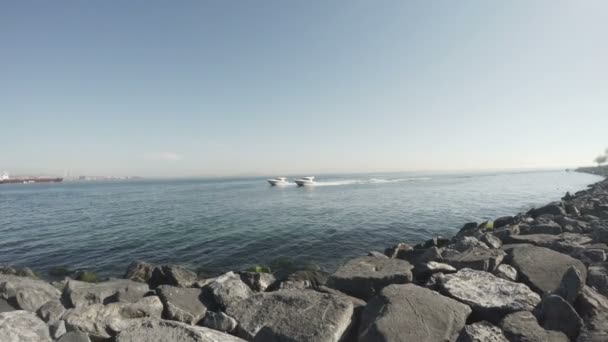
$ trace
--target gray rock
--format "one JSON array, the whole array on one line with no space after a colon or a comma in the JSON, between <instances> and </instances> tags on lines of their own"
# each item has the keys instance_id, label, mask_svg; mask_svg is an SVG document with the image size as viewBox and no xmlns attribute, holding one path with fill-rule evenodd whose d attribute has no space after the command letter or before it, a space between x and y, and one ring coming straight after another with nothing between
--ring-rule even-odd
<instances>
[{"instance_id":1,"label":"gray rock","mask_svg":"<svg viewBox=\"0 0 608 342\"><path fill-rule=\"evenodd\" d=\"M608 296L608 264L599 264L588 267L587 285L595 289L596 291L605 296Z\"/></svg>"},{"instance_id":2,"label":"gray rock","mask_svg":"<svg viewBox=\"0 0 608 342\"><path fill-rule=\"evenodd\" d=\"M502 245L502 241L492 233L485 233L485 234L481 236L480 241L484 243L490 248L499 249Z\"/></svg>"},{"instance_id":3,"label":"gray rock","mask_svg":"<svg viewBox=\"0 0 608 342\"><path fill-rule=\"evenodd\" d=\"M552 215L566 215L566 213L564 209L559 202L556 202L549 204L539 208L530 210L529 213L532 216L536 218L536 217L547 214Z\"/></svg>"},{"instance_id":4,"label":"gray rock","mask_svg":"<svg viewBox=\"0 0 608 342\"><path fill-rule=\"evenodd\" d=\"M529 244L539 246L548 246L557 241L559 241L560 237L556 235L544 234L527 234L525 235L512 235L504 238L503 241L508 244Z\"/></svg>"},{"instance_id":5,"label":"gray rock","mask_svg":"<svg viewBox=\"0 0 608 342\"><path fill-rule=\"evenodd\" d=\"M413 249L399 254L398 259L404 260L414 265L421 263L424 263L432 261L442 261L441 250L436 247L431 247L429 248L423 248Z\"/></svg>"},{"instance_id":6,"label":"gray rock","mask_svg":"<svg viewBox=\"0 0 608 342\"><path fill-rule=\"evenodd\" d=\"M18 270L16 275L24 277L37 278L36 274L28 267L24 267Z\"/></svg>"},{"instance_id":7,"label":"gray rock","mask_svg":"<svg viewBox=\"0 0 608 342\"><path fill-rule=\"evenodd\" d=\"M227 272L213 281L204 288L209 290L217 306L223 310L234 304L251 296L253 292L241 279L238 275L232 272Z\"/></svg>"},{"instance_id":8,"label":"gray rock","mask_svg":"<svg viewBox=\"0 0 608 342\"><path fill-rule=\"evenodd\" d=\"M67 331L78 331L85 332L95 339L107 339L126 328L132 323L132 319L146 318L148 317L160 319L163 311L163 305L159 298L155 296L145 297L135 303L112 303L107 305L99 304L78 307L67 311L63 318L66 322Z\"/></svg>"},{"instance_id":9,"label":"gray rock","mask_svg":"<svg viewBox=\"0 0 608 342\"><path fill-rule=\"evenodd\" d=\"M569 256L546 248L531 246L514 248L511 252L510 264L518 271L520 280L542 295L553 293L559 288L561 282L569 267L573 266L580 272L582 279L586 279L586 268L582 262Z\"/></svg>"},{"instance_id":10,"label":"gray rock","mask_svg":"<svg viewBox=\"0 0 608 342\"><path fill-rule=\"evenodd\" d=\"M583 324L582 320L573 307L560 296L556 295L551 295L544 297L539 306L533 311L540 325L547 330L560 331L567 335L571 340L575 340L578 335Z\"/></svg>"},{"instance_id":11,"label":"gray rock","mask_svg":"<svg viewBox=\"0 0 608 342\"><path fill-rule=\"evenodd\" d=\"M506 238L507 238L513 235L518 235L520 232L520 226L522 225L509 225L511 226L507 226L496 229L493 230L493 234L502 241L504 242Z\"/></svg>"},{"instance_id":12,"label":"gray rock","mask_svg":"<svg viewBox=\"0 0 608 342\"><path fill-rule=\"evenodd\" d=\"M546 330L539 325L534 315L528 311L520 311L508 315L501 321L500 326L508 340L512 342L569 342L568 336L560 332Z\"/></svg>"},{"instance_id":13,"label":"gray rock","mask_svg":"<svg viewBox=\"0 0 608 342\"><path fill-rule=\"evenodd\" d=\"M159 320L145 319L136 322L136 324L132 324L121 332L116 338L116 342L210 342L246 342L237 337L204 327L188 325L177 321Z\"/></svg>"},{"instance_id":14,"label":"gray rock","mask_svg":"<svg viewBox=\"0 0 608 342\"><path fill-rule=\"evenodd\" d=\"M18 310L15 308L10 304L9 304L7 300L0 298L0 313L4 312L8 312Z\"/></svg>"},{"instance_id":15,"label":"gray rock","mask_svg":"<svg viewBox=\"0 0 608 342\"><path fill-rule=\"evenodd\" d=\"M419 281L424 280L434 274L439 273L454 273L457 271L453 266L447 264L432 261L422 264L418 264L413 270L414 277Z\"/></svg>"},{"instance_id":16,"label":"gray rock","mask_svg":"<svg viewBox=\"0 0 608 342\"><path fill-rule=\"evenodd\" d=\"M469 307L455 300L441 295L434 291L411 284L404 285L391 285L384 288L379 295L371 299L363 311L359 331L358 342L365 342L383 341L387 342L400 341L455 341L464 325L471 311Z\"/></svg>"},{"instance_id":17,"label":"gray rock","mask_svg":"<svg viewBox=\"0 0 608 342\"><path fill-rule=\"evenodd\" d=\"M564 299L570 304L574 303L575 299L579 296L585 284L585 280L583 279L581 274L575 267L571 266L567 270L562 279L559 287L556 293Z\"/></svg>"},{"instance_id":18,"label":"gray rock","mask_svg":"<svg viewBox=\"0 0 608 342\"><path fill-rule=\"evenodd\" d=\"M32 312L36 312L42 305L51 300L59 299L61 294L60 291L44 281L30 278L11 275L0 275L0 298L7 300L11 303L15 303L18 308Z\"/></svg>"},{"instance_id":19,"label":"gray rock","mask_svg":"<svg viewBox=\"0 0 608 342\"><path fill-rule=\"evenodd\" d=\"M484 321L484 322L475 323L470 325L466 325L464 329L461 332L458 338L457 342L508 342L501 329L489 323Z\"/></svg>"},{"instance_id":20,"label":"gray rock","mask_svg":"<svg viewBox=\"0 0 608 342\"><path fill-rule=\"evenodd\" d=\"M148 283L152 289L160 285L168 285L182 287L191 287L198 279L197 275L193 272L186 269L180 266L174 265L162 265L154 268L154 269Z\"/></svg>"},{"instance_id":21,"label":"gray rock","mask_svg":"<svg viewBox=\"0 0 608 342\"><path fill-rule=\"evenodd\" d=\"M264 291L277 280L275 278L271 273L247 272L240 272L239 274L242 281L250 287L253 291L260 292Z\"/></svg>"},{"instance_id":22,"label":"gray rock","mask_svg":"<svg viewBox=\"0 0 608 342\"><path fill-rule=\"evenodd\" d=\"M541 300L540 296L532 291L526 285L505 280L497 277L487 272L468 269L461 269L459 272L438 277L440 292L445 294L471 307L475 316L495 323L499 322L501 318L510 313L523 310L531 311Z\"/></svg>"},{"instance_id":23,"label":"gray rock","mask_svg":"<svg viewBox=\"0 0 608 342\"><path fill-rule=\"evenodd\" d=\"M89 337L86 333L75 331L71 331L73 332L68 332L63 335L62 336L58 341L59 342L91 342L90 338Z\"/></svg>"},{"instance_id":24,"label":"gray rock","mask_svg":"<svg viewBox=\"0 0 608 342\"><path fill-rule=\"evenodd\" d=\"M207 311L207 312L202 322L203 326L216 330L229 333L234 331L238 324L236 320L222 312L217 312Z\"/></svg>"},{"instance_id":25,"label":"gray rock","mask_svg":"<svg viewBox=\"0 0 608 342\"><path fill-rule=\"evenodd\" d=\"M475 237L471 236L465 236L457 241L453 246L452 244L451 248L460 252L464 252L471 249L475 248L479 248L486 249L489 247L486 244L480 241Z\"/></svg>"},{"instance_id":26,"label":"gray rock","mask_svg":"<svg viewBox=\"0 0 608 342\"><path fill-rule=\"evenodd\" d=\"M238 335L248 340L256 337L256 340L283 341L337 342L348 329L353 315L353 303L345 298L310 290L283 290L274 292L257 293L250 297L233 305L229 306L226 313L236 319L239 324L237 329Z\"/></svg>"},{"instance_id":27,"label":"gray rock","mask_svg":"<svg viewBox=\"0 0 608 342\"><path fill-rule=\"evenodd\" d=\"M585 324L584 332L583 330L578 340L585 341L608 341L608 299L586 285L576 301L574 306L577 312L579 313Z\"/></svg>"},{"instance_id":28,"label":"gray rock","mask_svg":"<svg viewBox=\"0 0 608 342\"><path fill-rule=\"evenodd\" d=\"M512 216L503 216L505 217L501 217L494 220L494 229L500 228L504 226L511 225L515 223L515 218Z\"/></svg>"},{"instance_id":29,"label":"gray rock","mask_svg":"<svg viewBox=\"0 0 608 342\"><path fill-rule=\"evenodd\" d=\"M402 254L408 251L414 249L408 244L404 243L400 243L396 245L385 249L385 255L390 258L397 258Z\"/></svg>"},{"instance_id":30,"label":"gray rock","mask_svg":"<svg viewBox=\"0 0 608 342\"><path fill-rule=\"evenodd\" d=\"M413 278L412 273L412 265L406 261L397 259L386 259L366 256L350 260L331 275L327 283L327 286L361 299L368 299L377 293L383 288L391 284L401 284L411 282Z\"/></svg>"},{"instance_id":31,"label":"gray rock","mask_svg":"<svg viewBox=\"0 0 608 342\"><path fill-rule=\"evenodd\" d=\"M458 237L467 236L471 236L475 234L480 229L478 229L480 225L478 226L477 222L471 222L464 224L464 225L459 231L456 236Z\"/></svg>"},{"instance_id":32,"label":"gray rock","mask_svg":"<svg viewBox=\"0 0 608 342\"><path fill-rule=\"evenodd\" d=\"M62 336L67 332L65 322L64 320L56 320L49 324L48 324L50 335L53 339L58 339Z\"/></svg>"},{"instance_id":33,"label":"gray rock","mask_svg":"<svg viewBox=\"0 0 608 342\"><path fill-rule=\"evenodd\" d=\"M47 325L34 314L32 312L21 310L0 313L0 341L13 342L51 342Z\"/></svg>"},{"instance_id":34,"label":"gray rock","mask_svg":"<svg viewBox=\"0 0 608 342\"><path fill-rule=\"evenodd\" d=\"M68 299L71 306L78 307L96 304L106 304L116 302L135 302L141 299L149 290L148 284L137 282L129 280L119 279L98 283L91 283L74 280L69 280L64 291L64 296Z\"/></svg>"},{"instance_id":35,"label":"gray rock","mask_svg":"<svg viewBox=\"0 0 608 342\"><path fill-rule=\"evenodd\" d=\"M164 306L164 312L165 318L191 324L195 324L201 320L205 315L207 308L202 301L202 289L194 288L185 288L166 285L161 285L156 288L156 292Z\"/></svg>"},{"instance_id":36,"label":"gray rock","mask_svg":"<svg viewBox=\"0 0 608 342\"><path fill-rule=\"evenodd\" d=\"M368 254L368 256L378 257L383 258L387 258L389 257L384 254L376 251L369 251Z\"/></svg>"},{"instance_id":37,"label":"gray rock","mask_svg":"<svg viewBox=\"0 0 608 342\"><path fill-rule=\"evenodd\" d=\"M315 290L319 292L329 294L343 298L349 300L353 305L353 310L355 313L355 315L358 315L361 310L365 307L366 303L364 300L351 296L348 295L337 290L325 286L321 286L315 289Z\"/></svg>"},{"instance_id":38,"label":"gray rock","mask_svg":"<svg viewBox=\"0 0 608 342\"><path fill-rule=\"evenodd\" d=\"M0 265L0 274L9 275L17 275L17 272L12 266L8 265Z\"/></svg>"},{"instance_id":39,"label":"gray rock","mask_svg":"<svg viewBox=\"0 0 608 342\"><path fill-rule=\"evenodd\" d=\"M133 281L146 283L151 279L154 268L154 265L143 261L135 260L129 265L125 274L123 278L128 279Z\"/></svg>"},{"instance_id":40,"label":"gray rock","mask_svg":"<svg viewBox=\"0 0 608 342\"><path fill-rule=\"evenodd\" d=\"M60 300L53 300L46 303L39 308L37 312L38 316L46 322L51 322L59 320L66 310Z\"/></svg>"},{"instance_id":41,"label":"gray rock","mask_svg":"<svg viewBox=\"0 0 608 342\"><path fill-rule=\"evenodd\" d=\"M521 229L520 233L521 235L536 234L544 234L557 235L562 233L562 227L558 224L552 221L552 222L535 225L530 226L526 229Z\"/></svg>"},{"instance_id":42,"label":"gray rock","mask_svg":"<svg viewBox=\"0 0 608 342\"><path fill-rule=\"evenodd\" d=\"M444 258L444 262L451 265L457 269L468 268L484 271L493 272L502 261L506 255L502 250L492 249L484 248L473 248L452 257Z\"/></svg>"},{"instance_id":43,"label":"gray rock","mask_svg":"<svg viewBox=\"0 0 608 342\"><path fill-rule=\"evenodd\" d=\"M498 266L494 272L494 276L495 275L500 278L511 281L517 281L518 277L517 270L513 267L507 264L502 264Z\"/></svg>"}]
</instances>

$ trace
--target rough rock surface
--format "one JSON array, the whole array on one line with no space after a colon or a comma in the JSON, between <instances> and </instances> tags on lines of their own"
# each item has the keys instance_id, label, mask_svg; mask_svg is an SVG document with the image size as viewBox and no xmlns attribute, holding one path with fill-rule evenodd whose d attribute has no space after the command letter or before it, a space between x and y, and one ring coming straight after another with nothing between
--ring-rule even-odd
<instances>
[{"instance_id":1,"label":"rough rock surface","mask_svg":"<svg viewBox=\"0 0 608 342\"><path fill-rule=\"evenodd\" d=\"M581 292L585 284L585 281L582 277L581 273L573 266L570 266L562 278L559 288L555 293L559 295L569 303L572 304Z\"/></svg>"},{"instance_id":2,"label":"rough rock surface","mask_svg":"<svg viewBox=\"0 0 608 342\"><path fill-rule=\"evenodd\" d=\"M48 326L51 338L56 339L58 339L67 332L65 322L64 320L58 320L50 323L48 323Z\"/></svg>"},{"instance_id":3,"label":"rough rock surface","mask_svg":"<svg viewBox=\"0 0 608 342\"><path fill-rule=\"evenodd\" d=\"M584 330L582 331L579 340L584 341L608 341L608 298L604 297L588 286L585 286L581 294L577 299L574 306L582 318L585 324Z\"/></svg>"},{"instance_id":4,"label":"rough rock surface","mask_svg":"<svg viewBox=\"0 0 608 342\"><path fill-rule=\"evenodd\" d=\"M242 300L247 298L253 294L253 292L241 279L238 275L232 272L227 272L214 280L210 284L205 287L211 294L216 304L220 309L224 310L230 306Z\"/></svg>"},{"instance_id":5,"label":"rough rock surface","mask_svg":"<svg viewBox=\"0 0 608 342\"><path fill-rule=\"evenodd\" d=\"M511 250L510 264L517 269L521 280L537 292L543 295L555 292L559 287L564 276L570 266L574 266L580 273L583 279L586 279L586 268L582 262L569 256L546 248L533 246L525 246L523 247L515 248Z\"/></svg>"},{"instance_id":6,"label":"rough rock surface","mask_svg":"<svg viewBox=\"0 0 608 342\"><path fill-rule=\"evenodd\" d=\"M10 312L0 313L0 341L5 342L51 342L47 325L34 314L28 311L20 310Z\"/></svg>"},{"instance_id":7,"label":"rough rock surface","mask_svg":"<svg viewBox=\"0 0 608 342\"><path fill-rule=\"evenodd\" d=\"M488 248L487 244L486 244L475 237L471 236L466 236L459 239L457 240L455 244L450 247L453 247L451 248L460 252L464 252L473 248L481 248L486 249Z\"/></svg>"},{"instance_id":8,"label":"rough rock surface","mask_svg":"<svg viewBox=\"0 0 608 342\"><path fill-rule=\"evenodd\" d=\"M608 296L608 262L603 264L590 266L588 269L587 285L593 287L596 291L605 296Z\"/></svg>"},{"instance_id":9,"label":"rough rock surface","mask_svg":"<svg viewBox=\"0 0 608 342\"><path fill-rule=\"evenodd\" d=\"M53 300L46 303L39 308L37 312L38 316L46 322L52 322L58 320L64 314L66 310L60 300Z\"/></svg>"},{"instance_id":10,"label":"rough rock surface","mask_svg":"<svg viewBox=\"0 0 608 342\"><path fill-rule=\"evenodd\" d=\"M89 337L86 333L75 331L71 331L73 332L68 332L61 337L58 341L59 342L91 342L90 338Z\"/></svg>"},{"instance_id":11,"label":"rough rock surface","mask_svg":"<svg viewBox=\"0 0 608 342\"><path fill-rule=\"evenodd\" d=\"M155 267L148 282L148 283L152 289L160 285L168 285L182 287L191 287L198 279L197 275L193 272L183 267L175 265L161 265Z\"/></svg>"},{"instance_id":12,"label":"rough rock surface","mask_svg":"<svg viewBox=\"0 0 608 342\"><path fill-rule=\"evenodd\" d=\"M506 255L502 250L494 249L490 249L486 248L472 248L454 256L445 258L444 262L453 266L457 269L468 268L483 271L493 272L502 261Z\"/></svg>"},{"instance_id":13,"label":"rough rock surface","mask_svg":"<svg viewBox=\"0 0 608 342\"><path fill-rule=\"evenodd\" d=\"M560 331L567 335L571 340L575 340L578 335L583 324L583 321L573 307L561 297L557 295L550 295L543 298L543 299L539 306L533 311L540 325L547 330Z\"/></svg>"},{"instance_id":14,"label":"rough rock surface","mask_svg":"<svg viewBox=\"0 0 608 342\"><path fill-rule=\"evenodd\" d=\"M116 302L135 302L142 298L149 290L148 284L123 279L119 279L98 283L91 283L74 280L69 280L66 286L64 293L72 307L79 307L94 304L106 304Z\"/></svg>"},{"instance_id":15,"label":"rough rock surface","mask_svg":"<svg viewBox=\"0 0 608 342\"><path fill-rule=\"evenodd\" d=\"M366 256L350 260L331 275L327 283L327 286L364 300L370 298L386 286L392 284L404 284L412 281L412 265L406 261L398 259L386 259Z\"/></svg>"},{"instance_id":16,"label":"rough rock surface","mask_svg":"<svg viewBox=\"0 0 608 342\"><path fill-rule=\"evenodd\" d=\"M195 324L201 320L207 311L207 307L202 303L202 290L197 288L188 288L176 287L168 285L161 285L156 288L156 292L164 306L164 317L171 320L174 320L190 324Z\"/></svg>"},{"instance_id":17,"label":"rough rock surface","mask_svg":"<svg viewBox=\"0 0 608 342\"><path fill-rule=\"evenodd\" d=\"M111 333L119 332L132 324L131 319L144 318L148 317L160 319L163 311L163 305L159 298L155 296L145 297L135 303L112 303L107 305L99 304L94 304L87 306L83 306L67 311L63 318L66 322L67 331L79 331L88 333L90 336L99 339L106 339L112 337Z\"/></svg>"},{"instance_id":18,"label":"rough rock surface","mask_svg":"<svg viewBox=\"0 0 608 342\"><path fill-rule=\"evenodd\" d=\"M7 300L0 298L0 313L4 312L8 312L18 310L13 307L13 306L9 304Z\"/></svg>"},{"instance_id":19,"label":"rough rock surface","mask_svg":"<svg viewBox=\"0 0 608 342\"><path fill-rule=\"evenodd\" d=\"M490 248L499 249L502 245L502 241L492 233L485 233L485 234L481 236L480 241L484 243Z\"/></svg>"},{"instance_id":20,"label":"rough rock surface","mask_svg":"<svg viewBox=\"0 0 608 342\"><path fill-rule=\"evenodd\" d=\"M353 306L352 302L342 297L321 293L311 290L282 290L274 292L258 293L246 299L228 307L226 314L236 319L239 324L237 330L239 336L249 340L261 333L257 339L263 342L262 336L270 341L337 342L349 327L353 313Z\"/></svg>"},{"instance_id":21,"label":"rough rock surface","mask_svg":"<svg viewBox=\"0 0 608 342\"><path fill-rule=\"evenodd\" d=\"M471 307L475 316L484 319L497 323L504 316L509 313L524 310L531 311L541 300L540 296L531 290L526 285L505 280L497 277L487 272L468 269L462 269L458 273L443 275L438 278L441 292Z\"/></svg>"},{"instance_id":22,"label":"rough rock surface","mask_svg":"<svg viewBox=\"0 0 608 342\"><path fill-rule=\"evenodd\" d=\"M508 342L501 329L487 322L481 322L468 325L462 330L458 338L457 342Z\"/></svg>"},{"instance_id":23,"label":"rough rock surface","mask_svg":"<svg viewBox=\"0 0 608 342\"><path fill-rule=\"evenodd\" d=\"M41 280L25 277L0 274L0 298L4 299L12 303L15 303L18 308L32 312L36 312L42 305L51 300L59 299L61 295L60 291L49 284Z\"/></svg>"},{"instance_id":24,"label":"rough rock surface","mask_svg":"<svg viewBox=\"0 0 608 342\"><path fill-rule=\"evenodd\" d=\"M559 202L554 202L539 208L534 209L530 210L529 214L536 218L536 217L547 214L552 215L564 215L566 214L564 209Z\"/></svg>"},{"instance_id":25,"label":"rough rock surface","mask_svg":"<svg viewBox=\"0 0 608 342\"><path fill-rule=\"evenodd\" d=\"M379 295L370 300L362 313L358 337L358 342L366 342L385 341L389 342L398 341L455 341L465 324L467 318L472 311L468 306L431 290L411 284L391 285L384 288Z\"/></svg>"},{"instance_id":26,"label":"rough rock surface","mask_svg":"<svg viewBox=\"0 0 608 342\"><path fill-rule=\"evenodd\" d=\"M177 321L158 320L146 319L131 325L122 331L116 338L116 342L210 342L246 342L237 337L204 327L188 325Z\"/></svg>"},{"instance_id":27,"label":"rough rock surface","mask_svg":"<svg viewBox=\"0 0 608 342\"><path fill-rule=\"evenodd\" d=\"M229 333L235 330L238 324L236 320L222 312L207 311L207 312L202 322L203 326L216 330Z\"/></svg>"},{"instance_id":28,"label":"rough rock surface","mask_svg":"<svg viewBox=\"0 0 608 342\"><path fill-rule=\"evenodd\" d=\"M277 280L275 278L271 273L249 272L240 272L239 275L242 281L250 287L253 291L260 292L264 291Z\"/></svg>"},{"instance_id":29,"label":"rough rock surface","mask_svg":"<svg viewBox=\"0 0 608 342\"><path fill-rule=\"evenodd\" d=\"M494 276L495 275L503 279L513 281L517 281L518 276L517 271L516 269L511 266L507 264L502 264L498 266L494 272Z\"/></svg>"},{"instance_id":30,"label":"rough rock surface","mask_svg":"<svg viewBox=\"0 0 608 342\"><path fill-rule=\"evenodd\" d=\"M126 272L124 276L125 279L128 279L133 281L146 283L151 279L154 268L154 265L140 260L134 260L128 267Z\"/></svg>"},{"instance_id":31,"label":"rough rock surface","mask_svg":"<svg viewBox=\"0 0 608 342\"><path fill-rule=\"evenodd\" d=\"M560 332L546 330L540 326L532 313L528 311L520 311L508 315L503 319L500 325L507 339L512 342L564 342L569 342L568 336Z\"/></svg>"}]
</instances>

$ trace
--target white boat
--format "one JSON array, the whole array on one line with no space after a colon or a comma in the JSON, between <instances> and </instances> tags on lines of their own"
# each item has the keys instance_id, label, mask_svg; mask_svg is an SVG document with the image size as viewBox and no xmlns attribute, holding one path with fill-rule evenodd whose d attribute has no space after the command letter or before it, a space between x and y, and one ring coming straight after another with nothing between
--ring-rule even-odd
<instances>
[{"instance_id":1,"label":"white boat","mask_svg":"<svg viewBox=\"0 0 608 342\"><path fill-rule=\"evenodd\" d=\"M316 183L314 180L315 177L314 176L311 176L307 177L303 177L299 179L296 179L295 182L298 186L304 186L315 185Z\"/></svg>"},{"instance_id":2,"label":"white boat","mask_svg":"<svg viewBox=\"0 0 608 342\"><path fill-rule=\"evenodd\" d=\"M271 186L283 185L287 185L288 183L286 177L275 177L277 178L267 180Z\"/></svg>"}]
</instances>

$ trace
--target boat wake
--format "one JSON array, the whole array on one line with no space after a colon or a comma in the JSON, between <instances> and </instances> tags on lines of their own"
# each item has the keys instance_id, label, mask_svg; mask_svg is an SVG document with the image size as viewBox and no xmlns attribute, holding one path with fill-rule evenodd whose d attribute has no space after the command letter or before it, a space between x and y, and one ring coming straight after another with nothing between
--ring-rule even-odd
<instances>
[{"instance_id":1,"label":"boat wake","mask_svg":"<svg viewBox=\"0 0 608 342\"><path fill-rule=\"evenodd\" d=\"M403 182L427 181L432 179L429 177L409 177L411 178L388 179L380 179L376 178L366 179L353 179L349 180L329 181L317 181L314 186L332 186L355 185L378 184L394 183Z\"/></svg>"}]
</instances>

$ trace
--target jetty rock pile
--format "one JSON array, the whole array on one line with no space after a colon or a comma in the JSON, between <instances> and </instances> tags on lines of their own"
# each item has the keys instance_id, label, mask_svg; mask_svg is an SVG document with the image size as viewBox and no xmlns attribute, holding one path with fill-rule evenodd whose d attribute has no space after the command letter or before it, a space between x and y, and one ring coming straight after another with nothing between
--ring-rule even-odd
<instances>
[{"instance_id":1,"label":"jetty rock pile","mask_svg":"<svg viewBox=\"0 0 608 342\"><path fill-rule=\"evenodd\" d=\"M416 245L400 243L381 252L373 251L368 255L350 260L331 274L315 271L301 271L277 278L271 273L229 272L214 278L200 279L195 273L177 265L154 265L136 260L129 266L124 278L92 283L67 278L63 281L50 283L37 279L30 269L0 268L0 341L57 341L61 342L90 341L142 342L297 341L323 342L356 341L608 341L608 180L588 186L586 190L564 196L562 200L514 216L502 217L483 223L468 223L452 238L435 238Z\"/></svg>"}]
</instances>

